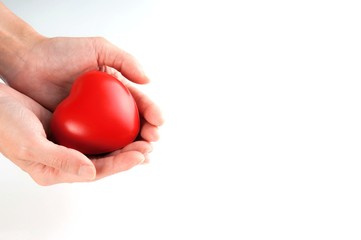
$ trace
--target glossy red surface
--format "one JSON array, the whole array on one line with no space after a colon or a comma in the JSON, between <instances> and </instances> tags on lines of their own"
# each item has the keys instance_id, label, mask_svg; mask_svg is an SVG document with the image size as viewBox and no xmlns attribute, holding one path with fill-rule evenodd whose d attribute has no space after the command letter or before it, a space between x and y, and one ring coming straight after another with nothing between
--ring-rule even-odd
<instances>
[{"instance_id":1,"label":"glossy red surface","mask_svg":"<svg viewBox=\"0 0 361 240\"><path fill-rule=\"evenodd\" d=\"M139 114L137 106L129 90L117 79L106 73L98 71L92 71L82 75L74 82L69 96L61 102L55 110L51 122L51 132L56 143L71 148L75 149L85 154L100 154L114 151L121 148L134 141L138 134L140 126Z\"/></svg>"}]
</instances>

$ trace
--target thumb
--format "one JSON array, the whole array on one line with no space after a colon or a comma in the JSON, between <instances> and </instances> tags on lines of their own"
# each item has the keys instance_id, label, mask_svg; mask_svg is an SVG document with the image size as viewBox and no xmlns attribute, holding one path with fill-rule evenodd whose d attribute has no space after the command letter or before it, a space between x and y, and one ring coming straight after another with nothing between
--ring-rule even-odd
<instances>
[{"instance_id":1,"label":"thumb","mask_svg":"<svg viewBox=\"0 0 361 240\"><path fill-rule=\"evenodd\" d=\"M62 171L66 173L72 174L77 176L83 180L91 180L95 179L96 175L96 170L94 164L84 155L78 151L59 145L47 140L44 140L37 149L37 152L40 153L37 157L37 162L42 164Z\"/></svg>"},{"instance_id":2,"label":"thumb","mask_svg":"<svg viewBox=\"0 0 361 240\"><path fill-rule=\"evenodd\" d=\"M98 59L97 59L99 67L106 66L114 68L120 72L124 77L133 82L143 84L149 82L149 78L145 74L143 69L135 57L123 50L112 44L103 38L96 37L98 38L94 38L94 45Z\"/></svg>"}]
</instances>

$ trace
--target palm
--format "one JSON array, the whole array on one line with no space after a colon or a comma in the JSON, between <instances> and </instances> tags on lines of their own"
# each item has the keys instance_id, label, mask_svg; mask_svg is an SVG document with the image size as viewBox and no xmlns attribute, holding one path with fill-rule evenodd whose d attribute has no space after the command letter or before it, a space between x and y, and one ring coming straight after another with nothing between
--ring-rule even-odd
<instances>
[{"instance_id":1,"label":"palm","mask_svg":"<svg viewBox=\"0 0 361 240\"><path fill-rule=\"evenodd\" d=\"M47 38L34 45L32 49L25 54L22 62L10 71L9 76L5 76L11 86L28 96L29 96L51 111L55 109L59 102L65 98L68 94L72 84L76 77L85 72L106 67L104 70L115 69L115 75L127 84L129 80L138 83L146 83L150 80L144 74L136 59L127 53L101 38ZM130 91L136 96L137 103L141 102L147 105L154 105L146 96L134 88L130 87ZM161 122L160 116L153 116L156 118L154 122ZM160 115L158 111L154 115ZM147 120L152 122L152 118Z\"/></svg>"},{"instance_id":2,"label":"palm","mask_svg":"<svg viewBox=\"0 0 361 240\"><path fill-rule=\"evenodd\" d=\"M136 60L130 55L101 38L52 38L40 41L24 56L24 60L22 66L18 66L16 70L10 71L13 76L6 76L9 80L9 84L19 91L32 98L48 109L53 111L61 100L67 96L75 78L86 71L107 67L107 71L109 66L115 71L115 75L126 84L129 82L127 79L137 83L147 83L149 80L144 74ZM141 136L148 141L153 141L157 139L156 127L162 124L162 119L160 111L154 103L146 96L134 87L129 85L129 88L137 102L140 113L144 121L141 132Z\"/></svg>"},{"instance_id":3,"label":"palm","mask_svg":"<svg viewBox=\"0 0 361 240\"><path fill-rule=\"evenodd\" d=\"M68 93L74 79L83 72L99 68L94 48L94 44L91 38L53 38L44 40L35 45L24 58L23 66L17 68L9 78L13 86L20 91L34 99L50 110L54 110L57 105Z\"/></svg>"},{"instance_id":4,"label":"palm","mask_svg":"<svg viewBox=\"0 0 361 240\"><path fill-rule=\"evenodd\" d=\"M24 108L20 103L17 108L27 109L22 122L18 129L28 130L30 122L33 129L37 129L36 134L21 132L12 135L26 140L30 136L37 136L36 140L30 141L25 149L37 149L36 154L31 152L30 156L20 156L21 160L16 162L17 156L9 156L13 161L24 169L24 162L27 171L40 184L51 184L61 182L79 181L79 177L76 172L80 165L90 164L96 167L96 178L101 178L130 168L138 164L151 149L149 142L158 140L157 128L163 121L159 109L148 97L132 86L128 86L137 103L143 122L140 133L141 137L145 140L132 143L122 149L101 158L95 159L91 164L88 158L79 152L55 144L47 140L45 131L48 127L51 113L61 101L67 96L75 78L86 71L111 67L120 71L115 74L126 83L128 79L137 83L146 83L148 80L133 57L101 38L54 38L42 40L23 56L23 61L12 68L5 77L10 86L23 93L21 101L31 105L31 108ZM19 146L15 140L7 146ZM28 158L32 161L22 161ZM38 143L34 148L34 142ZM33 113L37 111L40 115ZM33 156L38 157L36 161ZM15 148L14 152L18 152Z\"/></svg>"},{"instance_id":5,"label":"palm","mask_svg":"<svg viewBox=\"0 0 361 240\"><path fill-rule=\"evenodd\" d=\"M150 147L149 143L142 141L135 142L118 151L101 158L92 158L93 163L85 156L78 151L57 145L48 140L46 134L51 118L51 112L46 109L32 99L2 84L0 86L0 110L2 113L0 120L0 130L1 134L0 149L2 153L30 175L38 183L44 185L66 182L85 181L71 171L77 169L76 165L82 165L85 163L92 165L96 168L96 179L111 175L118 172L127 170L139 163L139 159L143 157L142 153L150 152Z\"/></svg>"},{"instance_id":6,"label":"palm","mask_svg":"<svg viewBox=\"0 0 361 240\"><path fill-rule=\"evenodd\" d=\"M29 161L29 159L22 157L25 152L29 153L28 142L34 139L46 140L46 132L45 130L49 124L51 113L46 109L31 99L9 88L2 86L2 103L0 107L2 111L2 126L7 126L5 130L7 129L11 130L11 134L4 134L1 146L4 148L3 153L17 165L32 175L35 172L51 173L54 169L38 162ZM20 146L20 151L18 150L13 151L15 146Z\"/></svg>"}]
</instances>

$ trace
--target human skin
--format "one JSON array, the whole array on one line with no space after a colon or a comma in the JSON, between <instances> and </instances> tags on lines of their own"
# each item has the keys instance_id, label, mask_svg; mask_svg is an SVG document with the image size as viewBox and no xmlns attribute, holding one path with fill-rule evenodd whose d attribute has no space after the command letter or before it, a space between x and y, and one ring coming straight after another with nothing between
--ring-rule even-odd
<instances>
[{"instance_id":1,"label":"human skin","mask_svg":"<svg viewBox=\"0 0 361 240\"><path fill-rule=\"evenodd\" d=\"M163 122L161 111L148 97L137 89L135 85L129 83L145 84L150 81L137 61L133 56L104 39L99 37L81 38L58 37L50 38L43 36L0 3L0 58L0 74L6 84L0 84L0 152L31 176L39 185L49 185L66 182L72 182L93 181L131 168L141 163L148 161L148 154L152 149L151 143L158 140L158 128ZM49 121L56 106L68 95L73 82L80 74L92 70L98 70L107 72L115 76L129 88L138 106L142 122L139 139L125 147L107 155L95 158L87 156L77 151L56 144L48 140L49 130Z\"/></svg>"}]
</instances>

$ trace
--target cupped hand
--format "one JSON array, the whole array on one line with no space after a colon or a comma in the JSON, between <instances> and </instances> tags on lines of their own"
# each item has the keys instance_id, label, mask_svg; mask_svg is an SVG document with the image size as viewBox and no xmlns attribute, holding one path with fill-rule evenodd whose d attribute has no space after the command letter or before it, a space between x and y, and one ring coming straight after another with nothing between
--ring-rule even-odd
<instances>
[{"instance_id":1,"label":"cupped hand","mask_svg":"<svg viewBox=\"0 0 361 240\"><path fill-rule=\"evenodd\" d=\"M98 70L105 71L117 77L127 85L134 97L139 109L142 120L141 135L142 139L149 142L158 140L158 127L164 122L159 108L148 97L133 86L128 83L132 82L142 84L148 83L149 80L143 71L140 65L134 57L102 38L97 37L89 38L68 38L64 37L54 38L37 37L35 41L22 54L21 61L18 60L13 63L3 75L7 83L17 90L32 98L49 110L53 111L59 103L68 95L73 82L78 76L85 72L92 70Z\"/></svg>"},{"instance_id":2,"label":"cupped hand","mask_svg":"<svg viewBox=\"0 0 361 240\"><path fill-rule=\"evenodd\" d=\"M0 152L26 171L40 184L47 185L62 182L85 181L101 178L122 170L126 170L143 161L147 161L147 154L151 149L150 142L158 140L158 128L163 121L159 108L146 96L129 83L132 82L142 84L149 82L149 80L134 57L102 38L97 37L91 38L47 38L39 34L0 3L2 19L0 26L1 39L0 50L2 57L0 61L0 76L10 87L0 83ZM60 102L67 96L74 81L81 74L93 70L114 71L119 79L127 84L134 97L138 107L142 121L139 139L125 147L106 156L90 159L79 152L56 144L47 139L49 122L52 113Z\"/></svg>"},{"instance_id":3,"label":"cupped hand","mask_svg":"<svg viewBox=\"0 0 361 240\"><path fill-rule=\"evenodd\" d=\"M51 117L51 112L32 99L9 87L4 84L0 84L0 152L9 159L26 172L40 185L49 185L67 182L78 182L91 181L105 177L121 171L127 170L143 162L146 158L147 153L151 151L151 145L146 141L140 141L134 142L122 149L105 156L90 159L78 151L55 144L47 139L47 134Z\"/></svg>"},{"instance_id":4,"label":"cupped hand","mask_svg":"<svg viewBox=\"0 0 361 240\"><path fill-rule=\"evenodd\" d=\"M149 79L145 75L140 66L134 57L102 38L95 37L91 38L70 38L64 37L50 38L40 37L21 52L21 56L13 61L6 72L2 73L7 83L19 91L32 98L51 111L55 109L59 102L67 96L74 80L80 75L85 72L93 70L97 70L108 66L116 69L129 80L141 84L149 82Z\"/></svg>"}]
</instances>

